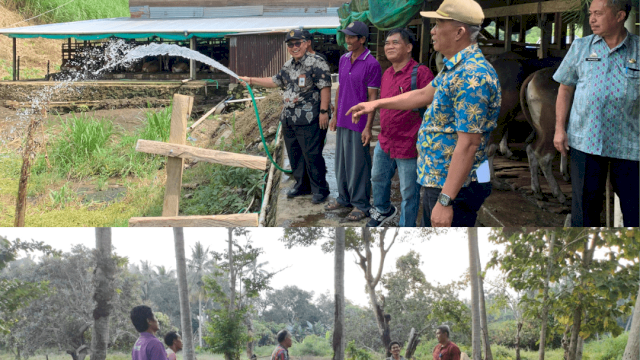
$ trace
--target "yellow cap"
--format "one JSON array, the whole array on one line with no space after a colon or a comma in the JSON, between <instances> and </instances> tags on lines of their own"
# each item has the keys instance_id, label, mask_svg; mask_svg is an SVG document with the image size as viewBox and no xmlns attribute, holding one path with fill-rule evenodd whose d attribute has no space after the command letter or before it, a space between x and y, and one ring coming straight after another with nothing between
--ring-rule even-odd
<instances>
[{"instance_id":1,"label":"yellow cap","mask_svg":"<svg viewBox=\"0 0 640 360\"><path fill-rule=\"evenodd\" d=\"M430 18L454 20L471 25L481 25L484 20L484 14L480 5L475 0L444 0L437 10L435 11L420 12L420 15L424 17Z\"/></svg>"}]
</instances>

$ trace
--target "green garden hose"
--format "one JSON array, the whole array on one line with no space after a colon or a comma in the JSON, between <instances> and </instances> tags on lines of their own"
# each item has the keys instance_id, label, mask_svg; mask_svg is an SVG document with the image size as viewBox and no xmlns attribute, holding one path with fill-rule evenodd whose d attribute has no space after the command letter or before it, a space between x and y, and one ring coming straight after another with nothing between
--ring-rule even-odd
<instances>
[{"instance_id":1,"label":"green garden hose","mask_svg":"<svg viewBox=\"0 0 640 360\"><path fill-rule=\"evenodd\" d=\"M249 84L242 80L238 79L243 82L247 88L251 97L253 105L260 134L265 151L269 159L274 166L279 170L283 172L288 174L292 173L292 170L287 170L283 169L273 160L272 156L269 151L263 132L259 116L258 110L253 91ZM277 138L277 132L276 134L276 140Z\"/></svg>"}]
</instances>

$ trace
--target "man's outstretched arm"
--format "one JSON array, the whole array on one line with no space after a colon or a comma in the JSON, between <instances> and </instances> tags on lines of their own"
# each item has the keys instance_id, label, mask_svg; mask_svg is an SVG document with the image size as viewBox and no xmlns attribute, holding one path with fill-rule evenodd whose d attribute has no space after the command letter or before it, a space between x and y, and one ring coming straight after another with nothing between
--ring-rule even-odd
<instances>
[{"instance_id":1,"label":"man's outstretched arm","mask_svg":"<svg viewBox=\"0 0 640 360\"><path fill-rule=\"evenodd\" d=\"M375 100L375 101L359 103L348 110L347 115L351 114L353 118L354 123L358 123L360 116L366 114L372 114L378 109L409 110L427 106L431 104L433 100L435 92L435 88L430 84L424 88L411 91L394 97Z\"/></svg>"}]
</instances>

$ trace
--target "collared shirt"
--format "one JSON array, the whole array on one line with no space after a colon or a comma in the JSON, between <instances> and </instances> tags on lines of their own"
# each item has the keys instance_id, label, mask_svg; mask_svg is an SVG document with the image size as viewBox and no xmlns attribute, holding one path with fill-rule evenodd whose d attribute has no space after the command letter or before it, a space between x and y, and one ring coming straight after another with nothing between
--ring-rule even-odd
<instances>
[{"instance_id":1,"label":"collared shirt","mask_svg":"<svg viewBox=\"0 0 640 360\"><path fill-rule=\"evenodd\" d=\"M396 359L392 356L394 355L391 356L385 359L388 360L394 360ZM407 360L401 355L400 354L400 359L398 360Z\"/></svg>"},{"instance_id":2,"label":"collared shirt","mask_svg":"<svg viewBox=\"0 0 640 360\"><path fill-rule=\"evenodd\" d=\"M567 130L569 146L578 150L589 154L636 161L640 160L640 125L638 120L640 116L639 94L640 80L640 63L639 36L627 33L626 39L613 49L609 48L604 39L597 35L591 35L574 41L560 66L553 77L559 83L575 87L573 102L570 113Z\"/></svg>"},{"instance_id":3,"label":"collared shirt","mask_svg":"<svg viewBox=\"0 0 640 360\"><path fill-rule=\"evenodd\" d=\"M271 360L289 360L288 350L284 347L281 345L279 343L277 347L276 347L272 353Z\"/></svg>"},{"instance_id":4,"label":"collared shirt","mask_svg":"<svg viewBox=\"0 0 640 360\"><path fill-rule=\"evenodd\" d=\"M437 344L433 351L433 360L460 360L461 352L457 345L450 341L446 346L442 346L442 344Z\"/></svg>"},{"instance_id":5,"label":"collared shirt","mask_svg":"<svg viewBox=\"0 0 640 360\"><path fill-rule=\"evenodd\" d=\"M497 74L494 69L484 57L477 44L472 44L449 59L444 60L445 66L432 82L432 86L436 89L432 104L428 107L419 131L417 140L418 154L417 164L418 170L418 181L422 186L440 188L444 186L453 154L458 138L458 132L483 134L481 143L476 151L472 169L462 187L468 186L471 181L477 181L476 171L480 164L487 159L486 148L490 133L496 127L501 103L501 92Z\"/></svg>"},{"instance_id":6,"label":"collared shirt","mask_svg":"<svg viewBox=\"0 0 640 360\"><path fill-rule=\"evenodd\" d=\"M337 126L359 132L363 131L366 125L368 115L361 116L360 120L357 124L353 124L351 115L346 115L348 110L359 103L368 101L368 89L379 89L381 84L381 66L372 54L371 56L369 48L365 50L352 64L351 59L352 52L348 52L340 58L339 69L339 89L337 109Z\"/></svg>"},{"instance_id":7,"label":"collared shirt","mask_svg":"<svg viewBox=\"0 0 640 360\"><path fill-rule=\"evenodd\" d=\"M272 77L273 82L278 86L283 89L284 108L280 120L285 122L287 118L292 120L295 125L309 125L314 121L318 121L320 106L320 90L331 85L331 79L328 64L319 56L307 53L298 61L291 57L283 66L279 73Z\"/></svg>"},{"instance_id":8,"label":"collared shirt","mask_svg":"<svg viewBox=\"0 0 640 360\"><path fill-rule=\"evenodd\" d=\"M381 131L378 137L379 144L384 152L389 154L390 158L401 159L407 159L416 158L418 154L416 149L417 133L422 120L418 112L401 110L380 109L380 121ZM411 79L414 66L418 64L412 57L407 64L400 70L396 72L392 66L385 71L382 77L382 83L381 87L380 98L388 98L399 95L403 93L411 91ZM418 89L424 88L433 80L434 76L432 72L425 66L419 66L417 74L416 85Z\"/></svg>"},{"instance_id":9,"label":"collared shirt","mask_svg":"<svg viewBox=\"0 0 640 360\"><path fill-rule=\"evenodd\" d=\"M147 332L142 332L133 347L132 352L132 360L167 360L167 355L164 347L161 341L153 335Z\"/></svg>"}]
</instances>

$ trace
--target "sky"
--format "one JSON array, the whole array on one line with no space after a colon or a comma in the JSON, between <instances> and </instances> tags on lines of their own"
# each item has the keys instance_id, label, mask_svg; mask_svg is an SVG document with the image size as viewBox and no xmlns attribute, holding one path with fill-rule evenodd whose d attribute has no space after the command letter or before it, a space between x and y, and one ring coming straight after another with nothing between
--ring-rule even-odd
<instances>
[{"instance_id":1,"label":"sky","mask_svg":"<svg viewBox=\"0 0 640 360\"><path fill-rule=\"evenodd\" d=\"M307 291L313 291L316 297L320 294L328 291L333 295L334 263L333 254L326 254L321 251L320 246L287 248L279 239L283 237L283 230L279 228L250 228L250 236L254 246L263 248L264 252L257 261L269 263L264 267L268 270L282 270L272 278L271 288L280 289L288 285L294 285ZM411 240L400 243L396 242L387 255L383 273L394 271L396 259L413 249L421 255L422 264L421 268L430 283L446 284L460 279L469 266L469 255L466 228L457 231L423 241L410 231L404 234ZM138 264L142 261L148 261L153 265L163 265L169 269L176 269L173 233L172 228L112 228L112 244L116 253L120 256L128 257L130 263ZM0 236L4 236L11 240L15 239L43 241L58 250L69 251L74 244L81 244L89 248L95 248L95 228L2 228L0 232ZM184 228L186 257L190 257L192 247L199 241L210 250L221 252L227 248L227 230L223 228ZM348 251L345 256L345 297L353 303L362 306L367 306L368 302L362 270L355 263L355 252ZM483 270L490 259L492 250L501 250L501 246L493 244L488 241L489 228L478 228L480 258ZM471 299L471 289L460 292L460 298ZM377 248L373 252L373 261L377 270L379 259ZM487 273L488 281L499 275L498 271L492 270ZM241 238L241 244L246 241Z\"/></svg>"}]
</instances>

